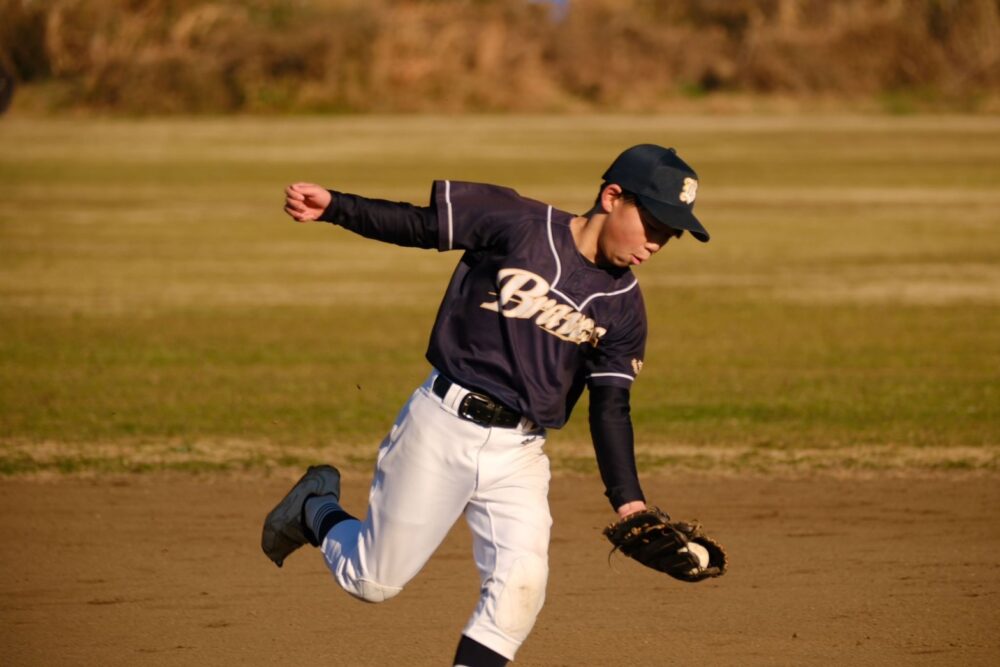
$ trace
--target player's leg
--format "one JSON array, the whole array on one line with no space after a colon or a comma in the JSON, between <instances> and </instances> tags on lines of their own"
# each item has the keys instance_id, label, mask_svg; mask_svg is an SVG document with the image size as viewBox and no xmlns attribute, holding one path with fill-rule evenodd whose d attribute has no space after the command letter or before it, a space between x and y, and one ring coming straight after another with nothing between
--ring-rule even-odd
<instances>
[{"instance_id":1,"label":"player's leg","mask_svg":"<svg viewBox=\"0 0 1000 667\"><path fill-rule=\"evenodd\" d=\"M391 598L422 568L461 514L473 492L477 481L475 452L488 437L488 431L460 418L443 408L440 400L429 392L429 382L416 391L399 416L392 430L380 447L365 520L340 520L326 534L321 546L327 565L340 585L351 594L367 601L378 602ZM307 518L318 523L319 509L310 505Z\"/></svg>"},{"instance_id":2,"label":"player's leg","mask_svg":"<svg viewBox=\"0 0 1000 667\"><path fill-rule=\"evenodd\" d=\"M463 633L465 637L511 660L530 632L543 605L548 573L548 550L551 522L547 498L550 476L549 462L542 449L544 435L530 435L513 430L493 429L490 442L482 451L480 465L480 483L466 510L466 517L473 534L474 555L483 586L480 600Z\"/></svg>"}]
</instances>

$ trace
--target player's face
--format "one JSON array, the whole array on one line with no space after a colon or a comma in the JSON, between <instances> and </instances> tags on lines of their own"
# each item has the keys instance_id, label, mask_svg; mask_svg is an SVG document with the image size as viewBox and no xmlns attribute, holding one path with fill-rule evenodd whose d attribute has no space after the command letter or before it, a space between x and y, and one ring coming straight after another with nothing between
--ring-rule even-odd
<instances>
[{"instance_id":1,"label":"player's face","mask_svg":"<svg viewBox=\"0 0 1000 667\"><path fill-rule=\"evenodd\" d=\"M646 261L666 245L670 238L680 236L681 232L665 227L657 222L650 214L634 204L630 203L619 197L614 200L607 220L602 229L598 245L602 263L623 267L639 265Z\"/></svg>"}]
</instances>

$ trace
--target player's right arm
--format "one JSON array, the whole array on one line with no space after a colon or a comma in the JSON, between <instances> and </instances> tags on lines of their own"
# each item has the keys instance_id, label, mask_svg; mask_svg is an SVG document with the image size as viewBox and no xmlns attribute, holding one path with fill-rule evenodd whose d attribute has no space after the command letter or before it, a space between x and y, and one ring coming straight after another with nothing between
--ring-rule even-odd
<instances>
[{"instance_id":1,"label":"player's right arm","mask_svg":"<svg viewBox=\"0 0 1000 667\"><path fill-rule=\"evenodd\" d=\"M367 198L326 189L318 185L309 183L296 183L286 187L284 209L295 221L302 222L318 220L335 224L365 237L408 247L436 248L438 235L436 214L431 207L420 207L406 203Z\"/></svg>"},{"instance_id":2,"label":"player's right arm","mask_svg":"<svg viewBox=\"0 0 1000 667\"><path fill-rule=\"evenodd\" d=\"M544 219L545 205L521 198L514 190L493 185L448 181L434 181L430 203L426 208L407 203L368 198L326 189L313 183L296 183L286 187L284 211L295 220L301 222L317 220L335 224L365 237L408 247L435 248L440 251L457 250L476 250L505 244L512 238L519 238L519 225L531 220ZM525 214L537 208L530 217Z\"/></svg>"}]
</instances>

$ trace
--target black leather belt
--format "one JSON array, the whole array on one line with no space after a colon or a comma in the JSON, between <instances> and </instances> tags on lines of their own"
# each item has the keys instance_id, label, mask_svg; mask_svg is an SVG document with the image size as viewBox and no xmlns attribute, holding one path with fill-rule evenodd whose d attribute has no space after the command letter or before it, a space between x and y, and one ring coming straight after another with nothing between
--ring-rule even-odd
<instances>
[{"instance_id":1,"label":"black leather belt","mask_svg":"<svg viewBox=\"0 0 1000 667\"><path fill-rule=\"evenodd\" d=\"M494 426L504 428L512 428L518 426L522 420L522 416L488 395L470 391L467 395L463 397L457 411L460 417L486 427ZM439 373L432 384L433 393L443 400L453 384L449 379Z\"/></svg>"}]
</instances>

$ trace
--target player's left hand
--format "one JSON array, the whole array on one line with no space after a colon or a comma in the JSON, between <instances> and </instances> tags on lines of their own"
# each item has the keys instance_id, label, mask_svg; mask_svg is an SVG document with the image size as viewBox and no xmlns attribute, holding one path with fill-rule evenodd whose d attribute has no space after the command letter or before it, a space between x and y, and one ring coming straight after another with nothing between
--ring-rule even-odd
<instances>
[{"instance_id":1,"label":"player's left hand","mask_svg":"<svg viewBox=\"0 0 1000 667\"><path fill-rule=\"evenodd\" d=\"M285 188L285 212L298 222L305 222L318 220L333 198L330 192L321 186L310 183L294 183Z\"/></svg>"},{"instance_id":2,"label":"player's left hand","mask_svg":"<svg viewBox=\"0 0 1000 667\"><path fill-rule=\"evenodd\" d=\"M646 509L645 501L637 500L635 501L631 501L624 504L617 508L617 512L620 518L624 518L629 515Z\"/></svg>"}]
</instances>

